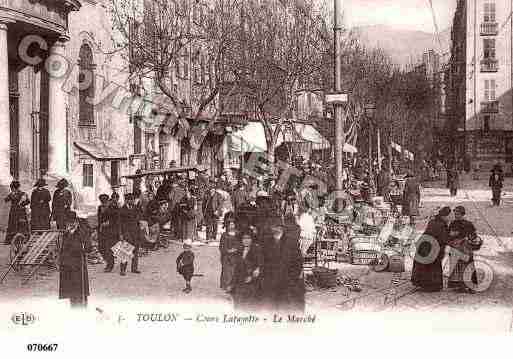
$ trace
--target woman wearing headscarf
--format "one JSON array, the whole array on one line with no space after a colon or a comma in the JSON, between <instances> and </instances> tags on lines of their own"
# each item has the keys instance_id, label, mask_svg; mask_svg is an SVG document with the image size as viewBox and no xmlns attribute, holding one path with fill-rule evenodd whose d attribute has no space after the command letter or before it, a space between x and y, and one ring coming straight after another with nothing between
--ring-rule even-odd
<instances>
[{"instance_id":1,"label":"woman wearing headscarf","mask_svg":"<svg viewBox=\"0 0 513 359\"><path fill-rule=\"evenodd\" d=\"M443 288L443 281L442 262L444 255L446 246L450 239L448 226L451 209L448 207L443 207L435 217L429 221L426 229L417 242L411 280L413 284L419 287L422 291L431 292L441 291Z\"/></svg>"},{"instance_id":2,"label":"woman wearing headscarf","mask_svg":"<svg viewBox=\"0 0 513 359\"><path fill-rule=\"evenodd\" d=\"M225 215L224 227L225 231L221 236L219 246L221 265L220 287L227 292L231 292L233 288L233 285L235 269L240 248L240 238L236 230L235 215L234 217L233 212L230 212Z\"/></svg>"},{"instance_id":3,"label":"woman wearing headscarf","mask_svg":"<svg viewBox=\"0 0 513 359\"><path fill-rule=\"evenodd\" d=\"M27 234L29 230L26 207L30 202L26 193L20 190L20 181L13 181L10 185L10 192L3 201L11 203L9 214L8 225L4 244L9 245L11 244L12 239L16 234L21 233Z\"/></svg>"},{"instance_id":4,"label":"woman wearing headscarf","mask_svg":"<svg viewBox=\"0 0 513 359\"><path fill-rule=\"evenodd\" d=\"M253 234L249 229L242 232L240 236L241 240L240 248L237 257L237 261L234 269L233 286L233 290L234 310L241 311L251 312L257 309L258 300L263 262L263 256L261 247L253 241Z\"/></svg>"},{"instance_id":5,"label":"woman wearing headscarf","mask_svg":"<svg viewBox=\"0 0 513 359\"><path fill-rule=\"evenodd\" d=\"M450 248L449 256L450 260L450 276L448 282L448 287L453 288L466 293L474 293L471 285L477 285L477 277L475 271L473 256L473 250L477 249L474 245L478 240L475 227L472 222L464 219L465 213L465 207L459 206L454 209L454 215L455 219L451 223L449 227L450 240L449 244ZM464 273L470 271L471 275L470 279L472 284L465 283Z\"/></svg>"},{"instance_id":6,"label":"woman wearing headscarf","mask_svg":"<svg viewBox=\"0 0 513 359\"><path fill-rule=\"evenodd\" d=\"M35 184L35 188L31 195L31 230L50 230L50 215L51 214L49 202L51 201L51 195L49 191L46 187L47 185L45 179L39 179Z\"/></svg>"},{"instance_id":7,"label":"woman wearing headscarf","mask_svg":"<svg viewBox=\"0 0 513 359\"><path fill-rule=\"evenodd\" d=\"M501 167L495 166L493 169L489 179L489 187L491 187L492 193L492 202L493 206L498 206L500 205L501 197L501 193L503 185L503 176Z\"/></svg>"}]
</instances>

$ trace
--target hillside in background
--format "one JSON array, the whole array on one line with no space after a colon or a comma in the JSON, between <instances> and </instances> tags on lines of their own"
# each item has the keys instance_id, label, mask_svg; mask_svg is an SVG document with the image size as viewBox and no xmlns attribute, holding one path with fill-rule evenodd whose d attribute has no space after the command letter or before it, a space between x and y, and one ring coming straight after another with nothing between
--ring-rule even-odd
<instances>
[{"instance_id":1,"label":"hillside in background","mask_svg":"<svg viewBox=\"0 0 513 359\"><path fill-rule=\"evenodd\" d=\"M418 31L402 30L383 25L375 25L373 26L364 26L353 29L354 34L365 46L373 48L381 48L390 55L394 63L404 68L409 65L418 63L423 53L429 49L433 49L440 54L440 47L437 38L435 34ZM444 54L450 51L450 42L451 32L449 28L440 34Z\"/></svg>"}]
</instances>

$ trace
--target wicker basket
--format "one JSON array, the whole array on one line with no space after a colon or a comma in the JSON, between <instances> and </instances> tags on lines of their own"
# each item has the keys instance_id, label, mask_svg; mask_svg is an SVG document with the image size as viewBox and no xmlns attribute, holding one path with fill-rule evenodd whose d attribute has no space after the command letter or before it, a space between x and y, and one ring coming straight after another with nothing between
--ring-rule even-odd
<instances>
[{"instance_id":1,"label":"wicker basket","mask_svg":"<svg viewBox=\"0 0 513 359\"><path fill-rule=\"evenodd\" d=\"M318 286L322 288L332 288L337 286L337 281L338 269L330 269L322 267L315 267L311 269L316 281Z\"/></svg>"}]
</instances>

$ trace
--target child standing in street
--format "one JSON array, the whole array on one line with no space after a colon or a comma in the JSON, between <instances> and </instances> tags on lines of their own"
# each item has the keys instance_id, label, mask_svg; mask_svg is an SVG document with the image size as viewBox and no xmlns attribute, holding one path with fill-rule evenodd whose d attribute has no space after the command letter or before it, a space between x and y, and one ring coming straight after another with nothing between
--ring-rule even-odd
<instances>
[{"instance_id":1,"label":"child standing in street","mask_svg":"<svg viewBox=\"0 0 513 359\"><path fill-rule=\"evenodd\" d=\"M192 240L188 239L183 242L183 251L178 257L176 261L177 267L177 272L182 275L186 282L186 286L182 291L189 294L192 290L191 285L191 280L193 276L194 272L194 254L192 251Z\"/></svg>"}]
</instances>

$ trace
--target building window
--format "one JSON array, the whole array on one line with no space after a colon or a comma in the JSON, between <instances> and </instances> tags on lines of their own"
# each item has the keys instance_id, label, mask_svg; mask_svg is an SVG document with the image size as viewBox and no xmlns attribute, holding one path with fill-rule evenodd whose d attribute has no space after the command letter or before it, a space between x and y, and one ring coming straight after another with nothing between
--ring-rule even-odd
<instances>
[{"instance_id":1,"label":"building window","mask_svg":"<svg viewBox=\"0 0 513 359\"><path fill-rule=\"evenodd\" d=\"M93 187L93 164L83 164L83 187Z\"/></svg>"},{"instance_id":2,"label":"building window","mask_svg":"<svg viewBox=\"0 0 513 359\"><path fill-rule=\"evenodd\" d=\"M90 100L94 98L94 71L93 56L91 48L87 44L83 44L80 49L79 54L79 126L94 126L94 108Z\"/></svg>"},{"instance_id":3,"label":"building window","mask_svg":"<svg viewBox=\"0 0 513 359\"><path fill-rule=\"evenodd\" d=\"M117 186L119 183L119 161L111 161L111 186Z\"/></svg>"},{"instance_id":4,"label":"building window","mask_svg":"<svg viewBox=\"0 0 513 359\"><path fill-rule=\"evenodd\" d=\"M484 87L485 90L484 97L486 101L495 101L496 99L496 81L493 79L489 79L491 80L485 80Z\"/></svg>"},{"instance_id":5,"label":"building window","mask_svg":"<svg viewBox=\"0 0 513 359\"><path fill-rule=\"evenodd\" d=\"M483 39L484 57L486 59L495 59L495 39Z\"/></svg>"},{"instance_id":6,"label":"building window","mask_svg":"<svg viewBox=\"0 0 513 359\"><path fill-rule=\"evenodd\" d=\"M137 120L134 123L134 154L140 154L142 151L142 131Z\"/></svg>"},{"instance_id":7,"label":"building window","mask_svg":"<svg viewBox=\"0 0 513 359\"><path fill-rule=\"evenodd\" d=\"M490 131L490 115L485 115L483 118L483 130L486 132Z\"/></svg>"},{"instance_id":8,"label":"building window","mask_svg":"<svg viewBox=\"0 0 513 359\"><path fill-rule=\"evenodd\" d=\"M496 20L496 10L495 3L493 2L488 2L484 4L484 22L495 22Z\"/></svg>"}]
</instances>

